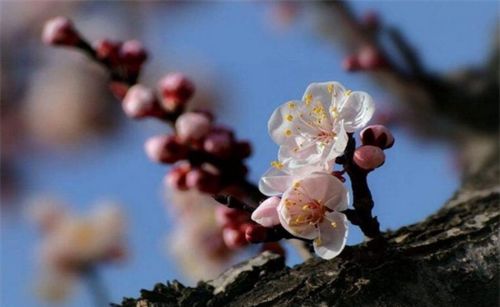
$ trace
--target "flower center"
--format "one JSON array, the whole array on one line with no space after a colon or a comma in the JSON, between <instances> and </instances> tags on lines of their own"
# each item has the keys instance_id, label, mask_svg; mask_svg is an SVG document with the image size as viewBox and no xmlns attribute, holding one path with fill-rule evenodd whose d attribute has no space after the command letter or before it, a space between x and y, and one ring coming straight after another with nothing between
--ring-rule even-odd
<instances>
[{"instance_id":1,"label":"flower center","mask_svg":"<svg viewBox=\"0 0 500 307\"><path fill-rule=\"evenodd\" d=\"M319 223L323 220L326 208L317 201L313 200L303 205L300 212L293 216L291 223L290 222L291 226L296 226L304 224L309 224L314 225Z\"/></svg>"},{"instance_id":2,"label":"flower center","mask_svg":"<svg viewBox=\"0 0 500 307\"><path fill-rule=\"evenodd\" d=\"M313 136L313 141L318 143L323 147L329 144L335 139L336 135L336 133L322 130L314 137Z\"/></svg>"}]
</instances>

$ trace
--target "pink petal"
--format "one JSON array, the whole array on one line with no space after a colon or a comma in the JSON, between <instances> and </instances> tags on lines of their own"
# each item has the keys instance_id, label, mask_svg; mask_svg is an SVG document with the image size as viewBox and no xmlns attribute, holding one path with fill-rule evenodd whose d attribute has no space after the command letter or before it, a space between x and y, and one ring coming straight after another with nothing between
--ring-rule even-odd
<instances>
[{"instance_id":1,"label":"pink petal","mask_svg":"<svg viewBox=\"0 0 500 307\"><path fill-rule=\"evenodd\" d=\"M331 212L325 216L325 218L319 226L319 237L313 242L314 250L318 256L324 259L331 259L339 255L345 246L348 233L347 219L344 214L336 212Z\"/></svg>"},{"instance_id":2,"label":"pink petal","mask_svg":"<svg viewBox=\"0 0 500 307\"><path fill-rule=\"evenodd\" d=\"M270 197L260 204L258 208L251 214L251 219L257 223L265 227L271 227L279 224L280 222L277 210L277 208L281 200L277 197Z\"/></svg>"}]
</instances>

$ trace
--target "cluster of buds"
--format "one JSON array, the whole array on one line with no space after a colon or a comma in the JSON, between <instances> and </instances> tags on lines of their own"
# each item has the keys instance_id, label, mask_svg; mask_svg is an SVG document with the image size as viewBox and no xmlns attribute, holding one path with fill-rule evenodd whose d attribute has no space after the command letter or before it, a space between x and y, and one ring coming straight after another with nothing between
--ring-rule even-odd
<instances>
[{"instance_id":1,"label":"cluster of buds","mask_svg":"<svg viewBox=\"0 0 500 307\"><path fill-rule=\"evenodd\" d=\"M382 125L370 125L360 132L361 141L363 145L359 147L355 150L353 160L356 165L365 170L369 171L379 167L385 162L385 157L384 150L392 147L394 143L394 138L389 129Z\"/></svg>"},{"instance_id":2,"label":"cluster of buds","mask_svg":"<svg viewBox=\"0 0 500 307\"><path fill-rule=\"evenodd\" d=\"M251 220L255 218L255 214L251 214L243 210L218 205L215 212L216 221L221 228L224 242L228 248L235 250L241 249L249 244L253 244L262 243L261 250L264 251L271 251L278 254L284 255L285 251L279 242L274 242L279 239L275 233L275 229L262 226L262 225ZM266 200L260 205L266 207Z\"/></svg>"},{"instance_id":3,"label":"cluster of buds","mask_svg":"<svg viewBox=\"0 0 500 307\"><path fill-rule=\"evenodd\" d=\"M187 103L195 93L194 83L181 73L170 73L159 81L156 90L137 83L142 66L147 58L147 53L140 42L133 40L122 42L116 42L106 39L91 44L78 34L70 21L61 16L47 23L44 35L44 41L53 45L66 45L78 48L104 67L110 74L110 89L121 102L124 113L129 117L134 119L155 118L168 123L174 128L174 134L151 137L145 144L145 151L150 159L159 163L174 164L165 178L165 183L177 192L196 191L208 194L217 194L226 189L243 193L248 184L245 180L247 169L243 161L252 154L249 142L237 140L232 130L214 123L214 116L209 112L199 110L186 112ZM247 244L246 236L248 225L258 226L250 220L249 214L242 211L236 214L246 217L227 225L221 225L224 241L232 248L242 247ZM61 25L57 20L66 21ZM276 246L268 247L277 250ZM256 233L249 230L250 235ZM70 41L70 36L76 39Z\"/></svg>"},{"instance_id":4,"label":"cluster of buds","mask_svg":"<svg viewBox=\"0 0 500 307\"><path fill-rule=\"evenodd\" d=\"M90 45L78 32L71 21L67 17L58 16L46 22L42 35L42 40L45 44L50 45L63 46L79 48L95 60L101 63L110 71L112 80L111 88L116 96L122 98L129 85L134 84L137 80L142 67L148 56L146 50L138 40L129 40L124 42L112 41L107 39L99 40Z\"/></svg>"},{"instance_id":5,"label":"cluster of buds","mask_svg":"<svg viewBox=\"0 0 500 307\"><path fill-rule=\"evenodd\" d=\"M132 118L137 119L152 117L174 121L184 110L187 103L194 93L195 88L193 83L187 77L180 73L171 73L163 77L158 84L157 91L140 84L136 84L128 89L122 103L123 109L126 115Z\"/></svg>"},{"instance_id":6,"label":"cluster of buds","mask_svg":"<svg viewBox=\"0 0 500 307\"><path fill-rule=\"evenodd\" d=\"M233 183L242 182L247 172L246 166L242 163L251 153L251 148L249 143L245 141L237 141L232 131L224 127L214 125L212 115L207 112L186 112L179 116L175 122L175 134L152 137L145 144L146 153L153 161L161 163L176 163L166 178L166 183L170 186L179 190L196 189L202 192L212 194L218 193L225 187Z\"/></svg>"},{"instance_id":7,"label":"cluster of buds","mask_svg":"<svg viewBox=\"0 0 500 307\"><path fill-rule=\"evenodd\" d=\"M348 55L343 61L342 65L345 70L350 72L361 71L376 71L389 68L389 63L387 59L380 49L374 46L363 46L356 54Z\"/></svg>"},{"instance_id":8,"label":"cluster of buds","mask_svg":"<svg viewBox=\"0 0 500 307\"><path fill-rule=\"evenodd\" d=\"M95 42L93 45L97 59L108 65L113 72L120 75L119 79L133 82L137 79L141 69L148 56L146 50L140 42L136 40L129 40L124 42L114 41L105 39Z\"/></svg>"}]
</instances>

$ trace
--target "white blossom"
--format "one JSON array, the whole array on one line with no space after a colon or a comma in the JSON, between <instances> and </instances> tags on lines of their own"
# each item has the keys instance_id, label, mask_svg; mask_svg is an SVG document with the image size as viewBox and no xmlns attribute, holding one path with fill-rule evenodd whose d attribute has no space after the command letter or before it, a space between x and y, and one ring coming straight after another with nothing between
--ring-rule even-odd
<instances>
[{"instance_id":1,"label":"white blossom","mask_svg":"<svg viewBox=\"0 0 500 307\"><path fill-rule=\"evenodd\" d=\"M279 153L279 161L291 159L289 166L293 168L309 165L320 165L326 170L331 168L337 156L343 155L348 139L347 134L365 126L372 116L374 111L372 99L367 93L347 90L338 82L325 82L323 83L313 83L308 86L301 101L290 101L277 108L272 115L268 123L269 132L273 140L280 146Z\"/></svg>"}]
</instances>

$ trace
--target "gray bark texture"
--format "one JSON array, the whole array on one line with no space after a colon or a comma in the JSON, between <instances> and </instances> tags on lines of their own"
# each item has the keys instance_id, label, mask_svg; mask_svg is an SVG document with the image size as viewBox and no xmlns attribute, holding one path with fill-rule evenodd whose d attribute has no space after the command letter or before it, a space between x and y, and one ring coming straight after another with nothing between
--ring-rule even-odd
<instances>
[{"instance_id":1,"label":"gray bark texture","mask_svg":"<svg viewBox=\"0 0 500 307\"><path fill-rule=\"evenodd\" d=\"M139 299L125 298L121 306L497 306L499 300L498 250L500 188L499 177L498 150L494 150L478 172L467 176L462 186L451 199L437 212L419 223L383 234L389 244L381 249L379 244L366 243L346 248L340 256L330 261L314 258L292 268L286 267L282 257L266 252L229 270L214 280L200 283L195 287L186 287L176 281L165 284L159 283L151 290L142 290Z\"/></svg>"}]
</instances>

